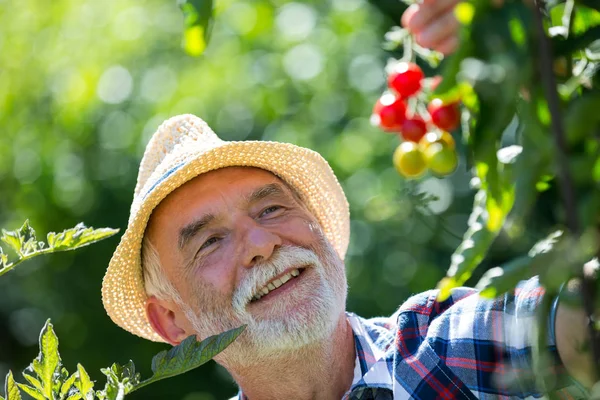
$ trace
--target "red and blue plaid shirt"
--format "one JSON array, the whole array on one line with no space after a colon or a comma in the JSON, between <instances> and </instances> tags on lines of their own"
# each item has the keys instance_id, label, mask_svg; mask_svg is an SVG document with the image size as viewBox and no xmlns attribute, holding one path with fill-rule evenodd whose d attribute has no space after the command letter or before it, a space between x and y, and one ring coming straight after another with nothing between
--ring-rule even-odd
<instances>
[{"instance_id":1,"label":"red and blue plaid shirt","mask_svg":"<svg viewBox=\"0 0 600 400\"><path fill-rule=\"evenodd\" d=\"M531 351L534 339L532 327L537 323L535 311L544 294L537 277L520 283L516 290L492 301L480 298L475 290L470 288L455 288L450 298L443 302L436 302L437 290L428 291L411 297L391 317L364 319L351 313L346 314L354 332L356 355L353 384L342 400L451 399L534 399L544 397L535 386L532 371ZM560 361L552 334L547 346L553 359L553 370L556 378L558 399L582 399L589 398L585 390L567 375ZM238 399L246 400L245 396L240 392Z\"/></svg>"}]
</instances>

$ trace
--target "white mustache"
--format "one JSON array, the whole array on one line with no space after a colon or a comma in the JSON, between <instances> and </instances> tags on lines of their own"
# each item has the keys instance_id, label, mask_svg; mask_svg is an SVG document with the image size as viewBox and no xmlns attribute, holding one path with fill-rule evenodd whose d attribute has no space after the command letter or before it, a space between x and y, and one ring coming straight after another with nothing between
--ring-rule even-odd
<instances>
[{"instance_id":1,"label":"white mustache","mask_svg":"<svg viewBox=\"0 0 600 400\"><path fill-rule=\"evenodd\" d=\"M247 304L251 301L252 297L271 280L284 272L288 269L294 267L303 267L309 265L317 267L323 266L316 254L310 250L294 246L282 246L267 260L254 266L235 291L233 297L232 305L234 310L238 313L243 313Z\"/></svg>"}]
</instances>

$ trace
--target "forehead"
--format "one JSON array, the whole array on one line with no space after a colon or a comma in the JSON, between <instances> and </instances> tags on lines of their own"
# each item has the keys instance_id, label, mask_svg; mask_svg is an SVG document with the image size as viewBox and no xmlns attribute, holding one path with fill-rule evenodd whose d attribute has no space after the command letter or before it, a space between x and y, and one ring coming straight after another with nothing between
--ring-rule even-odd
<instances>
[{"instance_id":1,"label":"forehead","mask_svg":"<svg viewBox=\"0 0 600 400\"><path fill-rule=\"evenodd\" d=\"M150 222L168 217L170 219L190 213L194 213L204 206L214 206L223 202L232 197L244 196L257 187L274 183L279 183L287 193L296 196L285 183L271 172L257 168L249 167L228 167L205 173L189 181L169 194L157 207L152 214Z\"/></svg>"}]
</instances>

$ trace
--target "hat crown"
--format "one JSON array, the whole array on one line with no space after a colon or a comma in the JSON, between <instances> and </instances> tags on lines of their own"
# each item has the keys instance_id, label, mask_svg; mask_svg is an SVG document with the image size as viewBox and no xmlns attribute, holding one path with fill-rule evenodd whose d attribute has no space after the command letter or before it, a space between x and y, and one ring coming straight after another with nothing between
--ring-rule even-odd
<instances>
[{"instance_id":1,"label":"hat crown","mask_svg":"<svg viewBox=\"0 0 600 400\"><path fill-rule=\"evenodd\" d=\"M154 184L157 175L160 176L175 166L178 160L176 156L193 151L201 151L210 147L214 147L217 142L223 142L202 119L190 114L186 114L173 117L163 122L151 138L147 145L140 165L136 187L134 193L134 200L146 194L149 188Z\"/></svg>"}]
</instances>

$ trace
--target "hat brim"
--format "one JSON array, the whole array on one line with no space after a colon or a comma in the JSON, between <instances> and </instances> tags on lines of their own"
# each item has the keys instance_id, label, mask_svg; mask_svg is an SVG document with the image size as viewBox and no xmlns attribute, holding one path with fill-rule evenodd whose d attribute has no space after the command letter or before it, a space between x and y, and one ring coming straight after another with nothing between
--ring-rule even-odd
<instances>
[{"instance_id":1,"label":"hat brim","mask_svg":"<svg viewBox=\"0 0 600 400\"><path fill-rule=\"evenodd\" d=\"M153 210L170 193L180 186L203 173L222 168L236 166L245 166L261 168L271 172L296 189L303 199L307 207L319 221L326 237L343 260L349 241L350 216L348 203L344 193L331 168L322 156L312 150L286 143L258 141L245 141L241 142L223 142L219 146L198 154L175 167L159 179L147 191L140 204L130 217L128 226L109 264L102 284L102 297L105 309L112 320L122 328L138 336L152 341L165 342L152 328L146 316L145 304L147 299L141 266L141 246L146 227Z\"/></svg>"}]
</instances>

